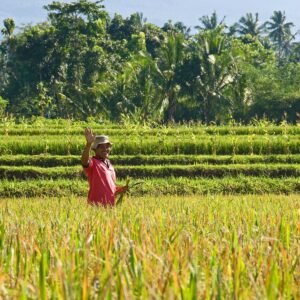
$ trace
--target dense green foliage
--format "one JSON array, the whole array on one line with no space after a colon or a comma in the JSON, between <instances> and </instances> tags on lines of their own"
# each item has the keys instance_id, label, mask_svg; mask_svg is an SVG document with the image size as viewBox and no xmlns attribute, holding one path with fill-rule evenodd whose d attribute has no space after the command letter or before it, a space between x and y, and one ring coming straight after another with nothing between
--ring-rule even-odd
<instances>
[{"instance_id":1,"label":"dense green foliage","mask_svg":"<svg viewBox=\"0 0 300 300\"><path fill-rule=\"evenodd\" d=\"M83 120L92 115L99 120L115 120L125 122L129 119L134 123L182 121L192 120L207 123L228 123L231 119L248 124L252 118L268 118L280 123L283 119L296 124L300 107L300 47L292 30L293 24L286 21L285 13L275 10L269 21L260 26L258 15L248 14L231 26L223 20L219 23L216 13L199 19L200 23L195 33L180 22L174 24L170 21L161 28L145 21L142 14L135 13L127 18L117 15L109 18L102 1L77 0L71 3L54 2L45 7L48 13L48 20L40 24L26 26L17 33L14 32L15 24L13 19L4 20L0 45L0 117L7 113L12 113L19 119L33 115L51 118L74 118Z\"/></svg>"}]
</instances>

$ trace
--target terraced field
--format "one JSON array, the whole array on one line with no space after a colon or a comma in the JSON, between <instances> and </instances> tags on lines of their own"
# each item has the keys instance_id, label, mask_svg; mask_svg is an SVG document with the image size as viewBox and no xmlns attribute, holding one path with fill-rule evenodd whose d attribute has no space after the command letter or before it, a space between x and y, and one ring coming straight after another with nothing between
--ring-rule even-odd
<instances>
[{"instance_id":1,"label":"terraced field","mask_svg":"<svg viewBox=\"0 0 300 300\"><path fill-rule=\"evenodd\" d=\"M18 124L3 122L0 127L0 299L284 299L299 299L300 265L299 259L300 247L300 127L287 125L207 127L198 125L150 128L146 127L88 124L61 120ZM108 134L114 144L111 160L115 167L120 185L130 175L132 183L143 182L134 187L124 203L112 209L97 208L86 205L88 185L80 165L80 155L85 143L83 132L85 126L91 126L97 134Z\"/></svg>"},{"instance_id":2,"label":"terraced field","mask_svg":"<svg viewBox=\"0 0 300 300\"><path fill-rule=\"evenodd\" d=\"M158 128L91 124L96 133L109 135L114 144L111 160L115 167L120 184L128 175L134 181L144 181L131 192L135 195L170 194L176 193L182 195L217 193L258 193L298 193L300 189L299 179L300 169L300 126L279 126L214 126L208 127L197 125L189 126L159 127ZM80 166L80 155L84 145L83 129L87 124L62 121L30 124L1 124L0 129L1 136L0 147L0 197L25 196L62 196L72 194L79 196L86 196L87 184Z\"/></svg>"}]
</instances>

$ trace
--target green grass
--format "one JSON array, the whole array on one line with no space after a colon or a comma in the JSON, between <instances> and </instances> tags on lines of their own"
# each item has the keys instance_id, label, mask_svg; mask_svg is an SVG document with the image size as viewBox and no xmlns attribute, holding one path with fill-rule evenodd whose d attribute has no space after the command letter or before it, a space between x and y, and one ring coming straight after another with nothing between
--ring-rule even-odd
<instances>
[{"instance_id":1,"label":"green grass","mask_svg":"<svg viewBox=\"0 0 300 300\"><path fill-rule=\"evenodd\" d=\"M257 127L253 126L188 126L166 127L161 126L156 128L146 127L139 126L139 127L132 128L117 126L98 126L100 125L92 126L91 126L97 134L104 133L111 136L121 136L124 134L132 136L138 136L140 135L149 137L150 136L176 136L180 134L182 136L203 135L284 135L282 134L290 135L300 135L300 127L288 125L284 126ZM84 126L45 126L38 127L33 125L33 126L12 125L11 127L7 126L0 126L0 135L10 136L31 135L43 136L45 135L49 136L54 135L64 135L66 134L75 136L82 135L84 130Z\"/></svg>"},{"instance_id":2,"label":"green grass","mask_svg":"<svg viewBox=\"0 0 300 300\"><path fill-rule=\"evenodd\" d=\"M295 177L300 176L300 165L274 164L235 164L233 165L189 165L185 166L181 165L164 165L122 166L115 166L115 168L118 178L125 178L128 176L135 178L161 178L173 176L176 177L199 177L216 178L228 176L237 176L241 175L252 176L263 176L272 178L289 177ZM0 166L0 177L10 179L50 178L54 179L61 178L74 178L83 177L82 166L66 166L46 168L31 166Z\"/></svg>"},{"instance_id":3,"label":"green grass","mask_svg":"<svg viewBox=\"0 0 300 300\"><path fill-rule=\"evenodd\" d=\"M300 176L300 166L288 165L278 165L250 164L240 165L237 164L233 165L204 165L180 166L176 165L150 166L117 166L116 169L117 173L120 178L125 178L127 175L135 178L164 178L169 176L180 177L195 177L216 178L228 176L237 176L241 175L250 176L263 176L272 178L283 177L295 177Z\"/></svg>"},{"instance_id":4,"label":"green grass","mask_svg":"<svg viewBox=\"0 0 300 300\"><path fill-rule=\"evenodd\" d=\"M215 194L246 194L283 193L285 194L300 193L300 184L299 177L279 178L258 177L246 176L239 176L235 177L211 178L187 178L181 177L177 178L173 177L142 179L143 183L132 190L133 196L152 195L158 197L165 195L192 195ZM2 179L0 182L0 198L9 197L36 197L59 196L66 196L70 195L79 196L87 196L88 188L88 182L80 179L40 179L12 180ZM132 183L142 181L139 179L132 179ZM117 182L121 185L126 182L120 180Z\"/></svg>"},{"instance_id":5,"label":"green grass","mask_svg":"<svg viewBox=\"0 0 300 300\"><path fill-rule=\"evenodd\" d=\"M209 165L242 164L256 164L260 163L267 164L300 164L300 154L295 154L293 155L226 155L228 156L220 155L111 155L110 159L114 165L160 165L189 165L198 164ZM73 166L80 165L80 155L51 155L47 154L35 155L24 155L4 155L0 156L0 166L33 166L46 167Z\"/></svg>"},{"instance_id":6,"label":"green grass","mask_svg":"<svg viewBox=\"0 0 300 300\"><path fill-rule=\"evenodd\" d=\"M299 220L300 210L300 200L298 195L230 196L197 196L186 198L173 196L156 198L148 197L127 199L122 206L114 209L107 209L88 207L84 198L3 199L0 203L0 249L1 281L0 298L5 299L123 299L148 298L173 299L177 298L186 299L296 299L300 298L299 283L300 270L298 262L300 226Z\"/></svg>"},{"instance_id":7,"label":"green grass","mask_svg":"<svg viewBox=\"0 0 300 300\"><path fill-rule=\"evenodd\" d=\"M140 154L151 155L168 155L181 154L198 155L202 154L225 155L231 155L246 154L250 155L257 154L261 155L284 154L300 154L300 140L298 136L266 136L258 137L246 136L240 137L232 135L226 136L216 136L212 137L204 136L198 136L182 138L178 136L168 137L149 137L147 138L142 136L123 139L120 135L118 139L112 140L114 143L112 155L136 155ZM32 155L39 154L64 155L80 155L85 144L84 137L76 136L47 136L43 137L35 136L6 137L0 141L0 155L11 155L28 154Z\"/></svg>"}]
</instances>

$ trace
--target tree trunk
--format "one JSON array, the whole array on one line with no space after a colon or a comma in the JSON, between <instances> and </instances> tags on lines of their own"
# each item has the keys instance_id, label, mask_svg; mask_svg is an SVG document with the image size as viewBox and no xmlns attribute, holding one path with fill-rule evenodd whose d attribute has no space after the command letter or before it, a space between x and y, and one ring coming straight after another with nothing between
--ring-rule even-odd
<instances>
[{"instance_id":1,"label":"tree trunk","mask_svg":"<svg viewBox=\"0 0 300 300\"><path fill-rule=\"evenodd\" d=\"M203 99L204 101L203 100L204 104L204 121L206 125L209 125L209 104L208 97L206 97Z\"/></svg>"},{"instance_id":2,"label":"tree trunk","mask_svg":"<svg viewBox=\"0 0 300 300\"><path fill-rule=\"evenodd\" d=\"M167 122L173 122L174 120L174 115L176 111L176 99L174 93L171 92L168 96L168 104L169 102L166 112L166 118L165 118Z\"/></svg>"}]
</instances>

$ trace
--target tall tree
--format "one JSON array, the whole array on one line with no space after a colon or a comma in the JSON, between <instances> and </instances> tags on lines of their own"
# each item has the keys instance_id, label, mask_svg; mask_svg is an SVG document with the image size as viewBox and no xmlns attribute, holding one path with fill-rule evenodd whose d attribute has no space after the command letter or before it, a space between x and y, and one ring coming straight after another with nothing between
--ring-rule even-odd
<instances>
[{"instance_id":1,"label":"tall tree","mask_svg":"<svg viewBox=\"0 0 300 300\"><path fill-rule=\"evenodd\" d=\"M131 52L129 58L123 62L122 70L109 72L106 79L96 84L95 89L99 95L101 94L104 100L104 106L110 110L111 114L111 118L117 120L121 119L125 116L130 118L134 122L141 122L153 120L157 121L161 119L162 113L162 108L161 91L157 80L159 75L156 61L147 50L145 33L141 33L132 35L130 43Z\"/></svg>"},{"instance_id":2,"label":"tall tree","mask_svg":"<svg viewBox=\"0 0 300 300\"><path fill-rule=\"evenodd\" d=\"M146 17L145 19L142 13L132 13L128 18L124 19L123 19L121 15L117 14L116 13L114 17L111 21L108 27L108 33L113 37L111 38L116 39L120 40L123 39L130 40L132 35L144 31L144 27L147 23L146 24L147 20Z\"/></svg>"},{"instance_id":3,"label":"tall tree","mask_svg":"<svg viewBox=\"0 0 300 300\"><path fill-rule=\"evenodd\" d=\"M40 24L35 26L27 26L22 33L15 36L13 40L14 47L10 52L6 73L9 79L4 91L4 97L10 100L10 104L9 107L12 112L19 113L24 115L29 114L39 114L38 109L34 102L39 92L37 88L38 83L45 81L48 85L51 81L51 76L52 64L50 63L51 52L55 47L53 41L53 28L46 24Z\"/></svg>"},{"instance_id":4,"label":"tall tree","mask_svg":"<svg viewBox=\"0 0 300 300\"><path fill-rule=\"evenodd\" d=\"M201 30L212 30L217 28L218 26L223 25L224 25L225 20L225 16L220 22L218 19L217 13L214 11L211 16L206 15L199 18L201 25L199 25L195 26L196 29Z\"/></svg>"},{"instance_id":5,"label":"tall tree","mask_svg":"<svg viewBox=\"0 0 300 300\"><path fill-rule=\"evenodd\" d=\"M9 40L12 36L15 28L15 23L13 19L9 18L8 18L3 21L4 25L4 27L1 31L3 35L7 37Z\"/></svg>"},{"instance_id":6,"label":"tall tree","mask_svg":"<svg viewBox=\"0 0 300 300\"><path fill-rule=\"evenodd\" d=\"M291 22L286 22L286 19L285 12L279 11L274 11L270 21L265 22L266 27L269 32L269 36L271 40L274 44L277 49L279 57L280 58L287 55L289 51L291 46L291 42L294 38L294 37L291 32L291 28L295 25Z\"/></svg>"},{"instance_id":7,"label":"tall tree","mask_svg":"<svg viewBox=\"0 0 300 300\"><path fill-rule=\"evenodd\" d=\"M107 36L106 29L108 21L108 15L101 4L103 0L93 2L86 0L80 0L76 2L66 3L54 2L46 7L51 24L55 29L55 38L57 46L54 50L53 61L57 67L55 76L55 89L57 97L57 101L63 102L66 106L63 113L80 117L86 117L92 114L98 113L101 109L101 99L91 91L92 86L99 78L101 73L104 73L109 64L106 48L109 37Z\"/></svg>"},{"instance_id":8,"label":"tall tree","mask_svg":"<svg viewBox=\"0 0 300 300\"><path fill-rule=\"evenodd\" d=\"M224 32L224 27L220 26L213 30L207 30L198 34L195 42L192 59L190 64L194 73L191 81L194 91L195 96L199 102L203 116L203 120L208 124L212 121L216 121L217 114L222 112L228 103L224 91L229 86L236 80L237 73L236 62L237 58L233 57L229 45L229 38Z\"/></svg>"},{"instance_id":9,"label":"tall tree","mask_svg":"<svg viewBox=\"0 0 300 300\"><path fill-rule=\"evenodd\" d=\"M13 19L9 18L8 18L3 21L4 28L0 32L5 36L6 40L2 43L0 45L0 93L4 88L7 84L9 79L8 69L7 67L11 58L11 53L13 49L13 35L15 27L15 23Z\"/></svg>"},{"instance_id":10,"label":"tall tree","mask_svg":"<svg viewBox=\"0 0 300 300\"><path fill-rule=\"evenodd\" d=\"M159 50L164 40L164 31L159 27L150 23L146 23L144 27L144 31L146 40L146 46L147 50L151 55L153 57L157 57L158 53L157 53Z\"/></svg>"},{"instance_id":11,"label":"tall tree","mask_svg":"<svg viewBox=\"0 0 300 300\"><path fill-rule=\"evenodd\" d=\"M259 18L258 13L255 13L255 15L251 14L253 13L247 13L246 16L241 17L238 23L236 23L236 28L237 32L241 35L246 35L248 34L254 37L260 37L261 33L262 33L264 28L264 23L263 25L259 25Z\"/></svg>"},{"instance_id":12,"label":"tall tree","mask_svg":"<svg viewBox=\"0 0 300 300\"><path fill-rule=\"evenodd\" d=\"M191 31L190 27L187 27L183 22L179 22L173 23L172 20L167 20L169 21L165 23L161 29L166 32L169 33L173 32L174 33L179 33L183 34L185 38L188 38L190 35L190 31Z\"/></svg>"},{"instance_id":13,"label":"tall tree","mask_svg":"<svg viewBox=\"0 0 300 300\"><path fill-rule=\"evenodd\" d=\"M179 83L178 72L179 69L183 63L185 52L186 45L183 33L168 32L166 39L161 48L158 64L159 68L160 80L162 86L162 90L164 102L166 107L165 112L165 120L168 122L174 120L174 116L178 103L178 98L181 87Z\"/></svg>"},{"instance_id":14,"label":"tall tree","mask_svg":"<svg viewBox=\"0 0 300 300\"><path fill-rule=\"evenodd\" d=\"M122 101L117 104L124 114L125 113L129 114L134 121L141 123L145 121L160 121L163 115L163 103L161 99L161 93L160 88L157 84L157 74L158 76L156 61L146 52L140 52L132 57L131 61L125 64L124 71L120 77L123 83L123 90Z\"/></svg>"}]
</instances>

